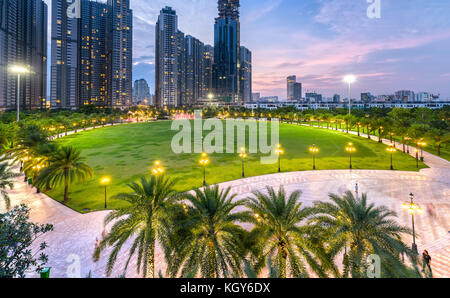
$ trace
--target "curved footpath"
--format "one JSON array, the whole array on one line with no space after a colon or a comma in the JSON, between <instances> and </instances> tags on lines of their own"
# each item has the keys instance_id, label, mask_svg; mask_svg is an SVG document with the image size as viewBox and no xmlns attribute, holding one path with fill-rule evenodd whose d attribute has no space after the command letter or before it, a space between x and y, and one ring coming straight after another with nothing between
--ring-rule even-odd
<instances>
[{"instance_id":1,"label":"curved footpath","mask_svg":"<svg viewBox=\"0 0 450 298\"><path fill-rule=\"evenodd\" d=\"M398 220L402 225L411 226L411 216L400 207L408 198L410 193L414 193L417 203L421 205L425 212L416 218L416 230L419 236L417 242L420 252L427 248L433 258L432 266L435 277L450 277L450 162L426 152L424 152L425 162L430 168L415 172L407 172L364 170L335 170L282 173L243 179L220 184L221 187L231 187L238 199L247 197L255 190L264 190L266 186L278 187L282 185L290 192L299 189L303 191L301 198L305 206L310 206L314 201L326 200L329 193L341 194L348 190L354 190L355 184L359 184L360 193L367 193L369 200L377 205L385 205L398 213ZM91 260L96 241L104 231L103 220L108 211L80 214L57 202L43 194L36 194L34 189L24 183L23 176L18 178L15 188L10 193L13 205L24 203L31 207L31 221L54 224L55 229L40 239L50 244L46 251L49 256L52 277L86 277L90 272L92 277L104 277L108 251L104 253L97 264ZM130 244L128 241L122 250L112 276L117 278L121 273ZM165 272L165 260L161 249L157 244L156 251L156 271ZM126 277L137 277L135 259L129 267ZM408 243L412 242L411 237L403 239ZM401 145L397 143L397 148L401 151ZM4 211L4 207L1 203L0 211ZM389 143L388 139L383 141Z\"/></svg>"}]
</instances>

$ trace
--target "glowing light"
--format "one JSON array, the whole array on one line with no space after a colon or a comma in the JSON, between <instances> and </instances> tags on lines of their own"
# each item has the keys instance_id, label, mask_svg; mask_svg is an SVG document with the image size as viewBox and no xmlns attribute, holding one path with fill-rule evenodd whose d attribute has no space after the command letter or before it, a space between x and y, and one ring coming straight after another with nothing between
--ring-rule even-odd
<instances>
[{"instance_id":1,"label":"glowing light","mask_svg":"<svg viewBox=\"0 0 450 298\"><path fill-rule=\"evenodd\" d=\"M26 74L30 72L26 67L18 65L14 65L10 67L10 71L14 73L21 74Z\"/></svg>"},{"instance_id":2,"label":"glowing light","mask_svg":"<svg viewBox=\"0 0 450 298\"><path fill-rule=\"evenodd\" d=\"M111 178L107 176L106 176L102 178L101 178L100 182L102 185L106 185L110 184L111 180Z\"/></svg>"},{"instance_id":3,"label":"glowing light","mask_svg":"<svg viewBox=\"0 0 450 298\"><path fill-rule=\"evenodd\" d=\"M346 75L344 78L344 82L349 83L347 84L351 84L355 82L356 82L356 76L354 75Z\"/></svg>"}]
</instances>

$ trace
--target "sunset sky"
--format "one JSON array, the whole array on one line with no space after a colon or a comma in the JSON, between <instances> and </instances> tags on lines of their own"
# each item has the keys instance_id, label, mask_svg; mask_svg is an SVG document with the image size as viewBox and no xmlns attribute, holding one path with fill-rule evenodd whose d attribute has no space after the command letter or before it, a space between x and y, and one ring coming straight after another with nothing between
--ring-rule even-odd
<instances>
[{"instance_id":1,"label":"sunset sky","mask_svg":"<svg viewBox=\"0 0 450 298\"><path fill-rule=\"evenodd\" d=\"M354 86L355 97L361 92L370 92L375 95L392 93L402 89L440 93L442 98L450 98L450 0L381 0L381 19L369 19L366 12L369 5L366 0L241 0L241 43L253 52L253 92L261 92L263 96L276 95L286 98L286 76L297 75L299 81L303 83L303 90L313 90L328 96L338 93L344 96L347 88L342 81L343 74L354 73L359 77ZM212 44L214 19L217 14L217 0L130 0L134 14L134 79L144 78L149 81L152 94L154 90L154 27L160 10L165 6L173 6L179 17L179 29L198 38L206 44Z\"/></svg>"}]
</instances>

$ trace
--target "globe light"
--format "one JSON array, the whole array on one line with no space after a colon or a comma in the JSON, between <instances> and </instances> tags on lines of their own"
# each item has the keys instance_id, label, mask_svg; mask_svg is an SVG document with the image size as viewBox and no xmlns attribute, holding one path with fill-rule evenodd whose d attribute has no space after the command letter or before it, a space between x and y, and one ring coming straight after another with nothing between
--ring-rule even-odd
<instances>
[{"instance_id":1,"label":"globe light","mask_svg":"<svg viewBox=\"0 0 450 298\"><path fill-rule=\"evenodd\" d=\"M152 168L152 172L155 176L158 175L162 174L164 173L164 169L161 165L161 162L159 160L154 162L154 167Z\"/></svg>"},{"instance_id":2,"label":"globe light","mask_svg":"<svg viewBox=\"0 0 450 298\"><path fill-rule=\"evenodd\" d=\"M101 178L100 182L102 185L106 185L110 184L111 180L111 178L107 176L106 176L102 178Z\"/></svg>"}]
</instances>

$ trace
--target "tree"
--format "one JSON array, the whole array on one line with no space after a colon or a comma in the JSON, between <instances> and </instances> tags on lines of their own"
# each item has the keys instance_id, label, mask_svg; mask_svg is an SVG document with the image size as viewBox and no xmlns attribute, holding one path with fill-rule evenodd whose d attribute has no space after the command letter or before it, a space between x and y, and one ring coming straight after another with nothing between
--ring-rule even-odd
<instances>
[{"instance_id":1,"label":"tree","mask_svg":"<svg viewBox=\"0 0 450 298\"><path fill-rule=\"evenodd\" d=\"M446 144L450 142L450 133L447 129L439 128L432 128L429 132L429 134L430 138L434 140L437 150L437 155L440 156L441 154L441 149L443 144Z\"/></svg>"},{"instance_id":2,"label":"tree","mask_svg":"<svg viewBox=\"0 0 450 298\"><path fill-rule=\"evenodd\" d=\"M31 125L28 125L19 130L18 135L18 141L16 145L15 149L12 150L12 154L18 159L24 159L28 156L30 152L35 150L38 147L49 142L48 138L48 134L39 126L35 124Z\"/></svg>"},{"instance_id":3,"label":"tree","mask_svg":"<svg viewBox=\"0 0 450 298\"><path fill-rule=\"evenodd\" d=\"M407 255L414 265L416 254L401 241L401 236L405 234L412 234L411 230L398 224L394 219L397 215L383 206L377 207L372 204L368 204L366 193L360 198L355 198L349 190L343 197L331 194L330 198L332 202L315 202L312 212L314 216L310 219L309 224L316 226L327 234L327 242L331 251L344 253L344 269L342 276L363 277L367 269L366 258L372 254L377 254L383 259L382 266L383 277L406 277L413 273L419 278L417 266L413 271L404 265L401 258L402 254Z\"/></svg>"},{"instance_id":4,"label":"tree","mask_svg":"<svg viewBox=\"0 0 450 298\"><path fill-rule=\"evenodd\" d=\"M6 209L10 209L10 198L6 190L7 188L12 189L13 189L14 185L14 178L18 177L20 175L15 173L14 173L11 168L9 162L5 161L3 162L0 158L0 195L3 199L5 201Z\"/></svg>"},{"instance_id":5,"label":"tree","mask_svg":"<svg viewBox=\"0 0 450 298\"><path fill-rule=\"evenodd\" d=\"M169 262L167 271L170 276L199 275L204 278L235 277L243 275L242 262L245 258L244 240L247 232L237 224L247 222L251 219L250 212L239 212L235 209L244 205L245 201L241 200L233 202L235 195L230 195L230 188L221 191L218 186L194 190L194 194L186 193L180 198L188 203L184 205L187 220L180 222L180 226L188 232L183 239L167 258Z\"/></svg>"},{"instance_id":6,"label":"tree","mask_svg":"<svg viewBox=\"0 0 450 298\"><path fill-rule=\"evenodd\" d=\"M128 203L127 205L116 210L109 214L105 219L105 225L114 222L110 232L104 238L94 253L94 260L98 261L101 253L107 246L112 246L113 250L109 256L106 274L110 275L117 259L118 254L122 248L123 244L132 237L135 237L124 269L124 274L133 255L137 252L137 273L141 275L141 268L143 277L155 278L155 247L156 239L161 237L161 234L168 222L176 193L174 189L176 181L162 175L160 176L153 176L149 179L142 177L140 183L132 183L127 185L133 192L119 194L113 197Z\"/></svg>"},{"instance_id":7,"label":"tree","mask_svg":"<svg viewBox=\"0 0 450 298\"><path fill-rule=\"evenodd\" d=\"M314 254L326 263L325 256L318 246L316 246L312 240L311 234L308 233L309 227L299 225L306 219L309 214L309 209L302 209L302 205L299 200L301 195L301 191L294 191L288 198L283 187L281 186L277 193L273 188L267 186L267 194L259 191L253 192L253 197L249 197L246 205L253 213L252 221L254 228L251 232L249 238L254 267L258 273L265 265L265 261L269 259L279 273L280 278L293 277L304 277L308 276L306 268L306 264L321 277L327 276L324 271L316 260Z\"/></svg>"},{"instance_id":8,"label":"tree","mask_svg":"<svg viewBox=\"0 0 450 298\"><path fill-rule=\"evenodd\" d=\"M39 237L48 232L53 230L53 226L49 224L43 225L38 225L29 221L29 208L25 205L21 205L16 207L7 213L0 214L0 278L13 278L17 277L24 278L26 273L32 269L39 273L48 261L48 257L42 252L48 245L44 242L40 244L33 254L32 250L33 245Z\"/></svg>"},{"instance_id":9,"label":"tree","mask_svg":"<svg viewBox=\"0 0 450 298\"><path fill-rule=\"evenodd\" d=\"M64 185L64 201L65 203L69 201L69 186L75 182L79 182L86 183L87 179L93 177L93 170L88 165L84 163L84 159L81 155L81 151L69 146L65 146L57 149L57 150L48 160L48 166L43 170L40 173L36 180L35 185L39 187L48 186L52 188L56 186Z\"/></svg>"}]
</instances>

